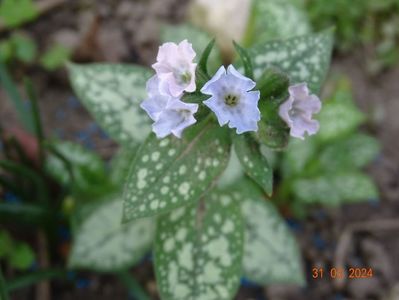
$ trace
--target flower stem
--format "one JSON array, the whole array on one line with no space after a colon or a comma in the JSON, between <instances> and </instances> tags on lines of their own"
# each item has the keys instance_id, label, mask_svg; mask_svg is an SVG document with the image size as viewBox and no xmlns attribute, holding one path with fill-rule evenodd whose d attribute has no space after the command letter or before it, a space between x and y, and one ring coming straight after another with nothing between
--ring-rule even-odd
<instances>
[{"instance_id":1,"label":"flower stem","mask_svg":"<svg viewBox=\"0 0 399 300\"><path fill-rule=\"evenodd\" d=\"M128 270L123 270L125 271L121 271L117 274L120 280L128 289L129 293L134 299L139 300L150 300L150 298L145 291L136 280L129 272Z\"/></svg>"}]
</instances>

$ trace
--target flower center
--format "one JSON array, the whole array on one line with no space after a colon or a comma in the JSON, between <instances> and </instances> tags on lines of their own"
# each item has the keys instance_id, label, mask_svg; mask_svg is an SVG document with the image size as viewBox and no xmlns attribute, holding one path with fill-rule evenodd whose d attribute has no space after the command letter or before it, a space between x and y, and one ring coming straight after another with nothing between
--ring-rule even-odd
<instances>
[{"instance_id":1,"label":"flower center","mask_svg":"<svg viewBox=\"0 0 399 300\"><path fill-rule=\"evenodd\" d=\"M239 100L239 96L232 94L226 94L224 97L224 101L226 105L231 106L233 107L237 105Z\"/></svg>"}]
</instances>

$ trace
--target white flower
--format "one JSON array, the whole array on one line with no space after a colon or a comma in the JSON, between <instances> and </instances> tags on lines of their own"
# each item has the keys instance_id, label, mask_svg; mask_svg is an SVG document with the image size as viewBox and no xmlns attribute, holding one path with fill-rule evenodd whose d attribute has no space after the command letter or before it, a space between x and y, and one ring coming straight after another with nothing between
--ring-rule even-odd
<instances>
[{"instance_id":1,"label":"white flower","mask_svg":"<svg viewBox=\"0 0 399 300\"><path fill-rule=\"evenodd\" d=\"M157 63L152 65L160 81L160 89L161 93L168 94L174 97L180 97L184 91L189 92L194 92L196 88L195 79L195 71L197 64L192 62L196 55L191 44L184 40L178 44L172 43L164 43L159 49L157 57Z\"/></svg>"},{"instance_id":2,"label":"white flower","mask_svg":"<svg viewBox=\"0 0 399 300\"><path fill-rule=\"evenodd\" d=\"M287 124L290 128L290 135L297 138L304 139L306 131L309 135L313 135L317 133L319 129L319 122L315 120L312 120L312 115L319 112L321 108L321 101L317 96L310 93L306 83L302 83L289 87L289 98L279 107L279 115Z\"/></svg>"},{"instance_id":3,"label":"white flower","mask_svg":"<svg viewBox=\"0 0 399 300\"><path fill-rule=\"evenodd\" d=\"M179 98L172 97L169 95L162 94L160 90L160 81L157 76L153 76L147 83L147 90L148 98L143 101L140 106L143 108L154 122L152 126L153 131L157 136L159 138L163 138L170 134L172 134L180 138L182 133L185 128L197 122L193 115L198 111L198 104L190 104L182 102Z\"/></svg>"},{"instance_id":4,"label":"white flower","mask_svg":"<svg viewBox=\"0 0 399 300\"><path fill-rule=\"evenodd\" d=\"M235 128L238 134L249 131L258 131L257 123L260 119L260 112L257 106L260 96L260 91L250 91L256 86L255 82L239 73L231 64L227 70L222 66L213 77L210 81L207 82L201 90L202 93L213 96L203 103L210 108L216 115L220 126L227 124L231 128Z\"/></svg>"}]
</instances>

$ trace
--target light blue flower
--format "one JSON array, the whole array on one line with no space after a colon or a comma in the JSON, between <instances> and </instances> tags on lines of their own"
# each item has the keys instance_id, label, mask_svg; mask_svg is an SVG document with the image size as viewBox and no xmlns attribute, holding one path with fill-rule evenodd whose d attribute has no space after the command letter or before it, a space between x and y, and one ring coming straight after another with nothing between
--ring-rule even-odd
<instances>
[{"instance_id":1,"label":"light blue flower","mask_svg":"<svg viewBox=\"0 0 399 300\"><path fill-rule=\"evenodd\" d=\"M312 116L320 111L321 107L321 101L317 96L310 93L306 83L301 83L289 87L289 98L284 103L280 105L279 112L280 117L285 121L290 128L290 136L297 138L304 140L306 132L309 135L313 135L317 133L319 129L319 122L312 119Z\"/></svg>"},{"instance_id":2,"label":"light blue flower","mask_svg":"<svg viewBox=\"0 0 399 300\"><path fill-rule=\"evenodd\" d=\"M261 119L260 112L257 106L260 96L260 91L251 91L257 84L252 80L242 75L231 65L226 70L222 65L213 78L206 83L201 90L201 92L212 96L203 103L210 108L216 115L220 126L228 124L229 128L236 128L237 135L249 131L258 131L257 123Z\"/></svg>"},{"instance_id":3,"label":"light blue flower","mask_svg":"<svg viewBox=\"0 0 399 300\"><path fill-rule=\"evenodd\" d=\"M140 107L146 111L149 116L154 122L152 126L152 130L156 134L158 138L163 138L170 134L172 134L179 138L180 138L184 129L197 122L193 115L198 111L198 104L190 104L182 102L179 98L175 98L169 95L163 94L160 91L160 80L156 75L147 81L147 90L148 98L141 103Z\"/></svg>"}]
</instances>

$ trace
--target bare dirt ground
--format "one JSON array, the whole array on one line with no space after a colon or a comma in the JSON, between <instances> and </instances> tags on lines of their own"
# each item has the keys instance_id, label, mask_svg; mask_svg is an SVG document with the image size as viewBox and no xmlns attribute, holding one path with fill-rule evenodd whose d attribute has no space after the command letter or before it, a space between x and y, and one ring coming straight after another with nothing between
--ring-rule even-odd
<instances>
[{"instance_id":1,"label":"bare dirt ground","mask_svg":"<svg viewBox=\"0 0 399 300\"><path fill-rule=\"evenodd\" d=\"M399 299L399 226L394 219L399 220L399 108L399 66L374 77L367 76L364 53L360 50L346 56L334 56L332 71L346 74L352 80L356 101L360 108L370 116L370 121L363 129L378 137L382 145L381 155L368 170L376 180L381 192L380 204L359 204L346 206L336 210L315 209L307 220L300 223L296 232L302 248L308 280L308 287L303 289L283 286L261 287L244 284L236 299L360 299ZM115 1L70 1L22 29L39 41L39 46L43 49L52 41L58 41L69 45L76 53L74 59L81 62L100 61L121 61L149 65L154 59L157 49L160 24L164 22L173 23L183 20L187 0ZM18 67L14 72L17 78L26 73L34 79L40 98L40 107L47 134L79 142L88 147L95 149L105 158L109 158L117 146L105 136L85 110L73 96L64 71L47 74L37 66L27 67ZM111 277L79 273L78 278L85 279L86 284L68 284L56 283L53 287L54 299L126 299L127 295L123 287ZM333 268L340 260L348 266L373 266L376 275L371 279L348 280L339 284L331 279L315 280L311 278L311 267ZM143 285L156 299L155 285L149 261L135 268L135 273ZM9 104L5 99L4 92L0 90L0 120L8 126L15 126L16 119ZM350 243L341 242L346 231L354 226L359 228L350 235L352 239ZM27 299L28 291L22 291L17 299Z\"/></svg>"}]
</instances>

